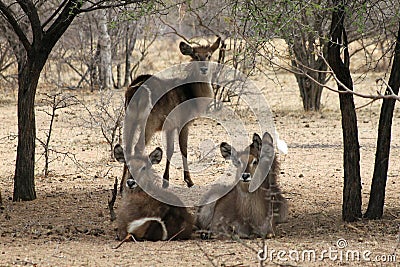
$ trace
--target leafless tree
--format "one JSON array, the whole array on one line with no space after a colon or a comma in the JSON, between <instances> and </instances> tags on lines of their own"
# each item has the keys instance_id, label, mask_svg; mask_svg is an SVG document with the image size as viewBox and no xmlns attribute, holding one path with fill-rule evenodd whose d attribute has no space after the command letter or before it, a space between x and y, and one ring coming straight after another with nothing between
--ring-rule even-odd
<instances>
[{"instance_id":1,"label":"leafless tree","mask_svg":"<svg viewBox=\"0 0 400 267\"><path fill-rule=\"evenodd\" d=\"M30 0L0 0L0 12L2 20L6 21L7 33L14 37L13 49L18 65L18 137L17 155L14 180L14 184L13 201L32 200L36 198L36 194L34 182L35 145L36 129L34 103L37 87L40 75L51 52L58 41L69 27L75 18L80 14L91 12L96 10L124 6L130 4L136 4L141 2L140 0L124 1L89 1L67 0L53 6L50 13L42 13L41 8L46 7L43 3L51 3L46 1L35 2Z\"/></svg>"},{"instance_id":2,"label":"leafless tree","mask_svg":"<svg viewBox=\"0 0 400 267\"><path fill-rule=\"evenodd\" d=\"M53 127L54 127L55 119L59 114L56 114L58 110L64 109L78 104L77 100L76 100L75 96L71 95L66 95L61 92L54 93L44 93L44 98L40 102L40 106L41 104L42 108L38 109L46 114L50 117L48 128L45 132L45 139L43 140L37 138L38 141L43 148L44 149L43 154L45 161L43 172L46 178L49 174L49 163L51 162L49 157L49 153L53 152L57 153L57 151L51 148L50 143L52 135ZM64 155L67 153L63 153Z\"/></svg>"},{"instance_id":3,"label":"leafless tree","mask_svg":"<svg viewBox=\"0 0 400 267\"><path fill-rule=\"evenodd\" d=\"M101 131L102 135L108 144L110 149L109 151L110 155L110 158L113 158L113 151L115 144L119 142L121 138L122 132L122 125L124 117L125 112L124 105L124 99L116 97L117 92L110 90L102 91L99 102L98 101L93 109L81 101L80 103L88 113L89 118L82 117L81 125L84 127L97 128Z\"/></svg>"}]
</instances>

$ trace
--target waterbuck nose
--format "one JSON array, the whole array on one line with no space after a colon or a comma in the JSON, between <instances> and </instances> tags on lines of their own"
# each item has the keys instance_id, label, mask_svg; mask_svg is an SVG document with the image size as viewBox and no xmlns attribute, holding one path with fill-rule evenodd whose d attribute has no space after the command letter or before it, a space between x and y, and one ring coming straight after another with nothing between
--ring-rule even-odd
<instances>
[{"instance_id":1,"label":"waterbuck nose","mask_svg":"<svg viewBox=\"0 0 400 267\"><path fill-rule=\"evenodd\" d=\"M128 188L134 188L136 185L136 183L134 179L128 179L126 183Z\"/></svg>"},{"instance_id":2,"label":"waterbuck nose","mask_svg":"<svg viewBox=\"0 0 400 267\"><path fill-rule=\"evenodd\" d=\"M242 180L246 182L246 181L250 179L251 176L250 173L243 173L241 179L242 177Z\"/></svg>"},{"instance_id":3,"label":"waterbuck nose","mask_svg":"<svg viewBox=\"0 0 400 267\"><path fill-rule=\"evenodd\" d=\"M208 67L204 66L202 66L201 65L200 70L203 74L206 74L208 70Z\"/></svg>"}]
</instances>

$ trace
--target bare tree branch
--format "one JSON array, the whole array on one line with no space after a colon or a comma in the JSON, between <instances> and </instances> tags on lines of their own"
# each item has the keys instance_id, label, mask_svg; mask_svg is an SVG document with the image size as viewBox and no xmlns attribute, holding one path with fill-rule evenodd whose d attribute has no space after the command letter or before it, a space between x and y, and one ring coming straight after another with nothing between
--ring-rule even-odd
<instances>
[{"instance_id":1,"label":"bare tree branch","mask_svg":"<svg viewBox=\"0 0 400 267\"><path fill-rule=\"evenodd\" d=\"M400 96L393 94L383 94L377 91L377 95L365 94L354 91L346 87L336 76L330 67L327 61L322 54L319 55L324 61L328 66L329 70L327 72L334 78L336 82L344 88L344 90L338 90L331 87L325 84L318 82L315 78L311 76L302 69L294 67L284 60L281 61L284 62L289 66L287 67L274 61L268 57L264 54L258 51L254 45L250 42L248 42L248 45L257 52L259 56L268 61L270 64L282 69L291 73L304 75L314 82L322 86L330 91L341 94L352 94L358 97L375 100L384 99L392 99L400 101ZM384 82L390 92L393 92L387 82L382 78L377 80ZM246 42L247 40L246 36L242 35L241 36ZM316 72L321 72L318 70L309 69Z\"/></svg>"},{"instance_id":2,"label":"bare tree branch","mask_svg":"<svg viewBox=\"0 0 400 267\"><path fill-rule=\"evenodd\" d=\"M69 0L64 0L60 5L46 21L42 24L42 28L44 29L54 18L61 10L66 4Z\"/></svg>"},{"instance_id":3,"label":"bare tree branch","mask_svg":"<svg viewBox=\"0 0 400 267\"><path fill-rule=\"evenodd\" d=\"M14 15L11 9L2 2L4 1L0 1L0 11L3 16L9 23L18 37L27 52L31 51L31 45L27 37L14 17Z\"/></svg>"},{"instance_id":4,"label":"bare tree branch","mask_svg":"<svg viewBox=\"0 0 400 267\"><path fill-rule=\"evenodd\" d=\"M178 32L176 28L168 23L160 17L159 19L162 23L170 28L173 32L169 33L170 34L174 34L178 36L184 40L188 43L191 43L190 40L189 40L183 35Z\"/></svg>"},{"instance_id":5,"label":"bare tree branch","mask_svg":"<svg viewBox=\"0 0 400 267\"><path fill-rule=\"evenodd\" d=\"M111 2L107 0L102 0L95 3L91 3L93 4L89 7L85 8L80 8L79 13L84 13L93 11L101 9L116 8L128 5L129 4L133 4L137 3L146 2L146 0L126 0L119 3L109 4Z\"/></svg>"},{"instance_id":6,"label":"bare tree branch","mask_svg":"<svg viewBox=\"0 0 400 267\"><path fill-rule=\"evenodd\" d=\"M32 43L33 46L40 46L43 35L41 24L37 10L35 6L32 2L31 0L17 0L17 1L27 16L30 22L32 31L33 38Z\"/></svg>"}]
</instances>

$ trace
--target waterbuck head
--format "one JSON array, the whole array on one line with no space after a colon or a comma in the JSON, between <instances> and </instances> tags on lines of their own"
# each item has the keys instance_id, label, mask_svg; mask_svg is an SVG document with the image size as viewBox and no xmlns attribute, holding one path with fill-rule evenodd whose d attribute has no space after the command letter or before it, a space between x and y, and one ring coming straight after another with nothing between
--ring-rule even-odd
<instances>
[{"instance_id":1,"label":"waterbuck head","mask_svg":"<svg viewBox=\"0 0 400 267\"><path fill-rule=\"evenodd\" d=\"M245 149L243 151L237 152L235 148L223 141L220 145L220 150L223 157L227 160L232 160L232 162L237 169L236 174L236 179L239 180L239 186L243 191L248 192L250 182L253 178L256 171L257 167L264 168L268 168L272 165L269 164L274 160L274 156L273 140L270 134L266 132L264 135L262 141L258 134L254 133L252 143Z\"/></svg>"},{"instance_id":2,"label":"waterbuck head","mask_svg":"<svg viewBox=\"0 0 400 267\"><path fill-rule=\"evenodd\" d=\"M195 61L200 63L197 64L199 67L200 71L203 75L207 74L208 68L208 63L206 62L209 62L213 53L217 50L220 44L221 39L219 36L216 41L211 45L201 46L192 46L182 41L179 45L180 50L183 55L186 55L191 57L192 58L192 62Z\"/></svg>"},{"instance_id":3,"label":"waterbuck head","mask_svg":"<svg viewBox=\"0 0 400 267\"><path fill-rule=\"evenodd\" d=\"M152 177L152 169L151 168L153 164L159 164L162 158L163 151L159 146L147 156L149 157L141 156L135 156L129 161L130 165L130 169L128 169L124 155L123 148L118 143L114 148L114 156L116 160L124 164L124 168L122 180L121 185L126 187L126 189L134 189L139 186L137 182L143 179L148 179L148 177Z\"/></svg>"}]
</instances>

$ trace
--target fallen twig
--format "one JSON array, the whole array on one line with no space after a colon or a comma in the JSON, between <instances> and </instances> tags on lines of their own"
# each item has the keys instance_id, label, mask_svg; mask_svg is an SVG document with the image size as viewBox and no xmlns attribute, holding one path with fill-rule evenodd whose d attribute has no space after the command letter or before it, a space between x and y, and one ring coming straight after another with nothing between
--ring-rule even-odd
<instances>
[{"instance_id":1,"label":"fallen twig","mask_svg":"<svg viewBox=\"0 0 400 267\"><path fill-rule=\"evenodd\" d=\"M126 242L134 240L132 241L137 242L133 235L129 233L128 233L126 237L113 249L118 249L122 244Z\"/></svg>"}]
</instances>

